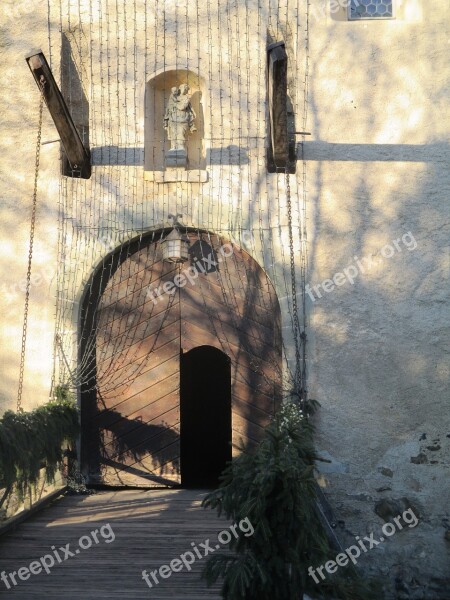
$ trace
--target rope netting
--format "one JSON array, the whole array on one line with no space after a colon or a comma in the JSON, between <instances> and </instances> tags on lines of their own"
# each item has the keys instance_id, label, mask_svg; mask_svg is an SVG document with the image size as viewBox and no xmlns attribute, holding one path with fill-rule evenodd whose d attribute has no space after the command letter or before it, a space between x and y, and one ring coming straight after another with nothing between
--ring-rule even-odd
<instances>
[{"instance_id":1,"label":"rope netting","mask_svg":"<svg viewBox=\"0 0 450 600\"><path fill-rule=\"evenodd\" d=\"M308 105L309 3L298 0L132 0L64 0L49 3L49 60L57 78L61 58L61 88L85 144L91 148L93 170L91 178L61 177L58 209L59 227L57 294L53 386L61 382L96 386L91 358L99 327L105 340L114 322L80 317L81 302L91 316L113 299L114 288L106 286L118 264L128 265L130 272L122 275L134 286L141 285L132 270L138 268L137 262L122 260L129 256L131 239L133 252L145 252L150 265L162 230L169 231L169 214L182 214L181 223L211 245L211 232L245 250L260 264L276 288L283 313L283 348L285 367L285 387L304 400L306 396L305 306L306 246L306 165L300 155L295 173L268 173L266 165L267 127L267 44L284 40L288 57L288 84L293 136L295 123L305 131ZM144 170L160 174L159 155L169 148L161 120L161 110L154 108L167 103L172 83L187 83L197 95L199 131L193 136L189 146L196 173L207 172L207 181L192 183L181 179L164 183L156 176L144 177ZM142 328L131 325L124 336L115 334L113 342L96 345L97 359L103 364L102 382L109 389L131 383L144 362L139 356L139 340L144 337ZM229 293L224 294L227 315L216 311L214 326L227 354L230 348L221 322L236 319L237 300ZM227 284L227 261L216 275L226 290L234 289ZM119 352L128 366L122 371L108 357ZM133 318L139 324L139 305ZM214 307L205 307L206 319ZM242 286L246 286L247 274L243 273Z\"/></svg>"}]
</instances>

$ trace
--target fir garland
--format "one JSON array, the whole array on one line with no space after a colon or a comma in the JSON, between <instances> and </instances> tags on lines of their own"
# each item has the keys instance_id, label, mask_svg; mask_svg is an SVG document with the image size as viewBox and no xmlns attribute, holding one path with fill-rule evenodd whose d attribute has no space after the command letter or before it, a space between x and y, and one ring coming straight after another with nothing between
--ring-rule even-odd
<instances>
[{"instance_id":1,"label":"fir garland","mask_svg":"<svg viewBox=\"0 0 450 600\"><path fill-rule=\"evenodd\" d=\"M308 567L324 563L335 555L336 551L330 548L326 534L316 508L316 487L314 475L315 461L320 460L313 446L313 425L295 403L283 405L266 429L264 438L255 451L243 448L241 454L223 471L221 487L205 497L203 506L215 509L237 524L248 517L254 529L254 534L247 537L241 533L237 539L233 538L228 547L230 552L210 556L203 573L209 585L223 577L222 597L228 600L299 600L307 590L317 598L338 598L342 600L366 600L379 598L376 582L364 582L353 569L342 569L342 574L317 586L307 574Z\"/></svg>"},{"instance_id":2,"label":"fir garland","mask_svg":"<svg viewBox=\"0 0 450 600\"><path fill-rule=\"evenodd\" d=\"M61 465L64 453L63 446L64 441L73 442L79 431L78 409L73 401L64 393L57 393L57 399L37 408L30 412L15 413L11 411L6 411L0 420L0 489L6 489L0 500L0 507L4 502L15 485L19 497L23 498L27 489L38 482L41 468L45 468L46 482L54 482L56 473Z\"/></svg>"}]
</instances>

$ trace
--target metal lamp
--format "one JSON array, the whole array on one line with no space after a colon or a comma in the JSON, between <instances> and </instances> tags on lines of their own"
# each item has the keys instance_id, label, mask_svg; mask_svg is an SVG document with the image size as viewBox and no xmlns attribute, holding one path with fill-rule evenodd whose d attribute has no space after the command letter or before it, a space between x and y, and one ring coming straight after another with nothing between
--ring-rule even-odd
<instances>
[{"instance_id":1,"label":"metal lamp","mask_svg":"<svg viewBox=\"0 0 450 600\"><path fill-rule=\"evenodd\" d=\"M181 233L177 227L178 223L174 221L174 227L170 233L161 241L161 247L163 260L173 263L183 263L189 259L189 253L190 241L188 236Z\"/></svg>"}]
</instances>

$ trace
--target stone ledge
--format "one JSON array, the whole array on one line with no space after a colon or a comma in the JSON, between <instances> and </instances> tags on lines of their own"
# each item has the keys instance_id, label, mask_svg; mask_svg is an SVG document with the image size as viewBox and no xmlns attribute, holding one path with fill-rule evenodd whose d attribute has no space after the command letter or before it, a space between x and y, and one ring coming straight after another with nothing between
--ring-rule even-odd
<instances>
[{"instance_id":1,"label":"stone ledge","mask_svg":"<svg viewBox=\"0 0 450 600\"><path fill-rule=\"evenodd\" d=\"M164 171L144 171L144 179L147 181L152 181L158 183L185 182L203 183L208 181L208 171L204 170L183 170L173 168L175 169L168 169Z\"/></svg>"}]
</instances>

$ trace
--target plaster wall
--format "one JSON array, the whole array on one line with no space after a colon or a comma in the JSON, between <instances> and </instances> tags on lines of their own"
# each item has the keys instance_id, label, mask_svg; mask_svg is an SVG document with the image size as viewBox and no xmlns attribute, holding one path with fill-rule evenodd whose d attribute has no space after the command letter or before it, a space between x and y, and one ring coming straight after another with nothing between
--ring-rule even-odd
<instances>
[{"instance_id":1,"label":"plaster wall","mask_svg":"<svg viewBox=\"0 0 450 600\"><path fill-rule=\"evenodd\" d=\"M423 2L399 2L395 20L347 22L340 13L327 12L327 18L312 21L308 131L312 133L303 150L307 162L309 282L313 293L307 295L309 323L310 393L323 403L318 416L319 445L332 462L323 466L322 485L336 502L336 513L351 540L356 535L379 531L382 520L373 514L375 503L404 497L421 513L421 523L415 530L401 533L380 550L384 559L367 557L366 568L376 570L384 560L384 574L396 575L410 590L397 597L440 598L433 581L447 572L448 544L444 539L449 502L449 312L448 297L450 265L449 238L449 165L448 96L450 78L448 57L449 29L448 2L434 8ZM338 285L313 288L347 269L354 281L337 276Z\"/></svg>"},{"instance_id":2,"label":"plaster wall","mask_svg":"<svg viewBox=\"0 0 450 600\"><path fill-rule=\"evenodd\" d=\"M89 137L94 160L91 180L60 178L59 143L44 144L41 154L38 212L33 272L42 276L32 285L24 396L24 407L33 407L47 399L52 379L55 323L61 333L68 361L75 361L79 301L94 267L116 246L143 232L168 224L168 213L181 212L186 225L208 229L242 241L242 231L252 231L253 241L243 245L266 270L277 290L284 317L283 329L291 366L293 359L285 176L265 173L267 133L265 51L268 38L287 40L290 92L296 129L312 133L298 139L297 174L290 176L296 257L300 256L300 229L306 225L308 268L307 318L309 395L322 403L317 420L319 449L332 461L322 466L321 483L335 510L345 538L376 531L384 522L374 511L377 501L404 498L420 512L420 525L398 534L374 557L360 559L364 569L394 573L409 587L408 597L438 598L446 570L448 543L444 540L449 501L449 299L449 111L450 71L448 55L450 7L447 1L398 0L395 20L348 22L344 3L315 0L306 19L306 2L176 2L136 3L136 12L103 2L48 3L38 1L1 8L0 49L3 89L1 100L1 292L0 408L14 408L18 372L38 108L37 90L23 56L41 46L60 80L61 30L70 40L74 70L89 102ZM162 183L144 179L145 85L167 65L198 72L205 86L206 183ZM44 111L43 142L58 138L48 112ZM60 310L55 319L55 295L60 294ZM353 284L344 273L352 265Z\"/></svg>"}]
</instances>

